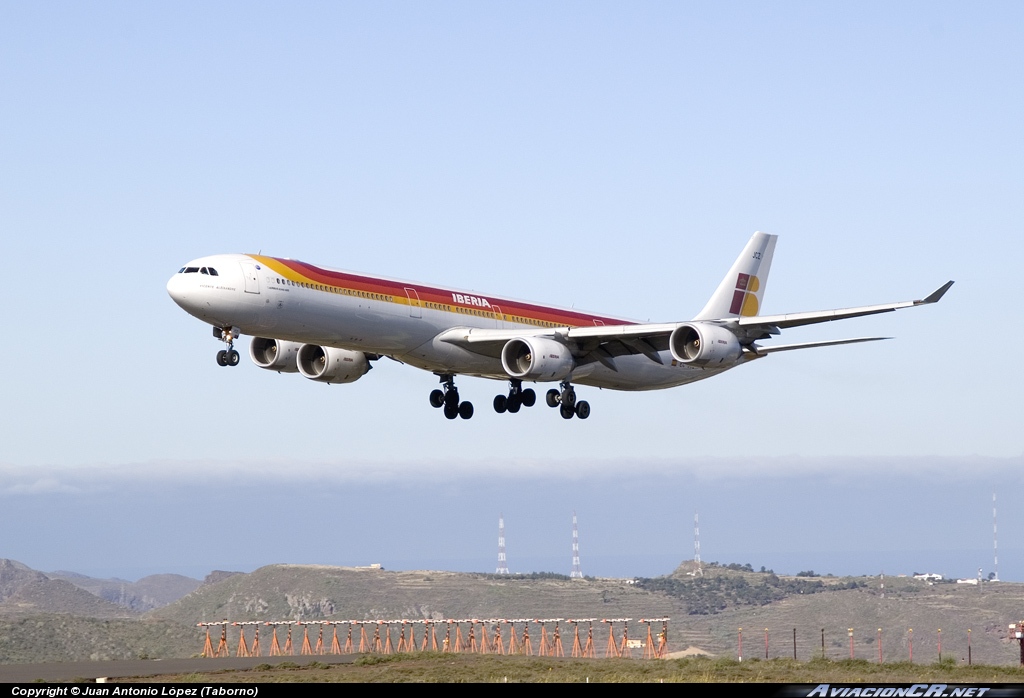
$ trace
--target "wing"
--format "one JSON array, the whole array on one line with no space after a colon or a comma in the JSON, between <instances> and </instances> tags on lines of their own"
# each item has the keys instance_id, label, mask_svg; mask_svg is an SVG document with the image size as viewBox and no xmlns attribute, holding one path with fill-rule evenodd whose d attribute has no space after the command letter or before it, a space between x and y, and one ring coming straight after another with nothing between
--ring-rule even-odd
<instances>
[{"instance_id":1,"label":"wing","mask_svg":"<svg viewBox=\"0 0 1024 698\"><path fill-rule=\"evenodd\" d=\"M599 362L612 370L616 370L614 359L620 356L640 354L659 364L665 363L661 353L669 349L669 338L677 328L691 323L672 323L574 327L504 329L454 328L439 334L438 339L480 354L497 358L508 340L525 337L548 337L565 344L580 364ZM771 316L757 316L693 321L724 327L737 336L747 356L753 358L780 351L882 340L887 337L869 337L811 342L762 348L753 342L780 334L781 329L888 312L938 302L954 282L949 281L924 299L879 305Z\"/></svg>"},{"instance_id":2,"label":"wing","mask_svg":"<svg viewBox=\"0 0 1024 698\"><path fill-rule=\"evenodd\" d=\"M781 315L744 317L738 319L737 324L743 328L762 328L772 334L778 334L771 329L779 330L793 327L890 312L903 308L936 303L940 300L953 284L952 279L924 299L872 306L865 306L843 309L798 313Z\"/></svg>"}]
</instances>

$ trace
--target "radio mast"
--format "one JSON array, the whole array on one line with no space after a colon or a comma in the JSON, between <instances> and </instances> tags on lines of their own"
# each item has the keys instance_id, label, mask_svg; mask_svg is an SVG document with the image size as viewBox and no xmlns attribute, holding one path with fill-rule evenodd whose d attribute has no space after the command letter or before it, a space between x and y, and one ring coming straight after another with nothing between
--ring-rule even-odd
<instances>
[{"instance_id":1,"label":"radio mast","mask_svg":"<svg viewBox=\"0 0 1024 698\"><path fill-rule=\"evenodd\" d=\"M572 554L573 558L572 563L572 570L569 578L583 578L580 565L578 539L578 529L576 512L573 510L573 526L572 549Z\"/></svg>"},{"instance_id":2,"label":"radio mast","mask_svg":"<svg viewBox=\"0 0 1024 698\"><path fill-rule=\"evenodd\" d=\"M695 568L693 575L703 577L703 573L700 552L699 529L699 514L695 511L694 524L694 540L695 554L694 558Z\"/></svg>"},{"instance_id":3,"label":"radio mast","mask_svg":"<svg viewBox=\"0 0 1024 698\"><path fill-rule=\"evenodd\" d=\"M496 572L496 574L510 575L507 565L505 543L504 528L503 514L499 514L499 526L498 549L498 562Z\"/></svg>"},{"instance_id":4,"label":"radio mast","mask_svg":"<svg viewBox=\"0 0 1024 698\"><path fill-rule=\"evenodd\" d=\"M998 572L998 556L997 539L996 494L993 492L992 502L993 500L993 532L994 554L994 576L992 581L999 581Z\"/></svg>"}]
</instances>

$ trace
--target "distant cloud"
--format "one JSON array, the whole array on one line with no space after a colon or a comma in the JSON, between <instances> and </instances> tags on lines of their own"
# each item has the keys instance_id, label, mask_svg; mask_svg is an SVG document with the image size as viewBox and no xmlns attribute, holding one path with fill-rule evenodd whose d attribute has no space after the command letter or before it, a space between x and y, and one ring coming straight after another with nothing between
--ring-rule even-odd
<instances>
[{"instance_id":1,"label":"distant cloud","mask_svg":"<svg viewBox=\"0 0 1024 698\"><path fill-rule=\"evenodd\" d=\"M23 466L0 463L0 497L62 493L95 493L133 485L142 486L208 484L220 483L238 485L269 483L377 484L477 480L573 480L616 479L634 476L688 476L703 480L729 480L751 478L789 478L809 475L848 478L875 477L889 473L954 481L991 475L1021 472L1024 458L958 457L920 457L864 458L842 457L811 458L795 457L640 459L507 458L484 461L429 459L418 461L374 462L370 461L198 460L182 461L160 460L134 463L69 466Z\"/></svg>"},{"instance_id":2,"label":"distant cloud","mask_svg":"<svg viewBox=\"0 0 1024 698\"><path fill-rule=\"evenodd\" d=\"M5 472L4 477L0 478L0 494L46 494L62 492L77 492L79 489L52 476L40 477L32 479L31 475L26 473L27 477L20 479L12 477L9 483Z\"/></svg>"}]
</instances>

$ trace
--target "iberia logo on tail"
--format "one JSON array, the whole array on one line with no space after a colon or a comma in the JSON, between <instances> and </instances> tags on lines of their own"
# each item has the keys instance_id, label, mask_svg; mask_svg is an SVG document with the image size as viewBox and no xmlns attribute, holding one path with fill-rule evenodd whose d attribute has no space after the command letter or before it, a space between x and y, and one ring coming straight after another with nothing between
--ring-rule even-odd
<instances>
[{"instance_id":1,"label":"iberia logo on tail","mask_svg":"<svg viewBox=\"0 0 1024 698\"><path fill-rule=\"evenodd\" d=\"M739 272L737 279L729 314L747 316L757 316L759 306L757 294L760 289L760 282L757 276Z\"/></svg>"}]
</instances>

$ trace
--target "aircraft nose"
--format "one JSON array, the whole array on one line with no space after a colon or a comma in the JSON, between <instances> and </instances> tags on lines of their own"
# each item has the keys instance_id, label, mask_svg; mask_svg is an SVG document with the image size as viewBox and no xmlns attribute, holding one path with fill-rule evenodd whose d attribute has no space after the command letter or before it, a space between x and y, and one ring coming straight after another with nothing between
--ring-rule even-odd
<instances>
[{"instance_id":1,"label":"aircraft nose","mask_svg":"<svg viewBox=\"0 0 1024 698\"><path fill-rule=\"evenodd\" d=\"M166 286L169 296L181 307L187 309L188 297L188 285L185 281L182 274L176 274L169 279Z\"/></svg>"}]
</instances>

